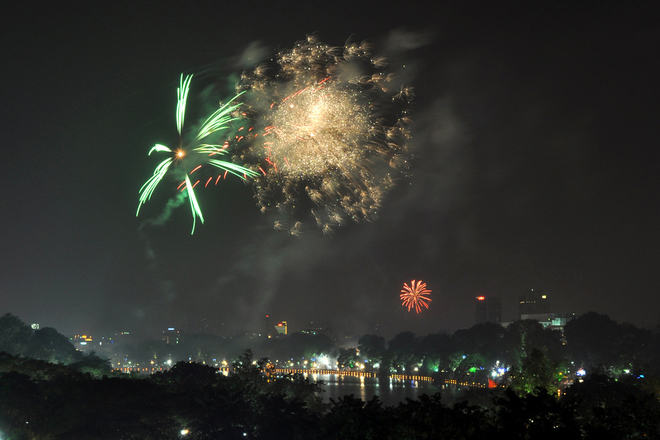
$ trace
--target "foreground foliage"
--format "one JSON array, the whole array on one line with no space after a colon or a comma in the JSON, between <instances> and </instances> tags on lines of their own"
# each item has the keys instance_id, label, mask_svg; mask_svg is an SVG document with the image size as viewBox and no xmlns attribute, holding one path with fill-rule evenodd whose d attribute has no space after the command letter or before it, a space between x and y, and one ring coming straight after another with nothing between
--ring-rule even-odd
<instances>
[{"instance_id":1,"label":"foreground foliage","mask_svg":"<svg viewBox=\"0 0 660 440\"><path fill-rule=\"evenodd\" d=\"M2 354L0 361L0 438L7 439L263 439L480 439L485 438L546 439L660 438L660 403L657 397L631 381L616 381L605 375L596 374L567 389L566 395L559 398L546 392L544 388L537 388L530 393L519 393L512 389L480 390L452 403L445 402L440 393L404 402L395 407L384 407L377 397L366 402L349 395L322 405L319 395L323 385L311 382L299 375L274 375L267 358L254 362L249 351L234 362L233 372L225 377L215 368L201 364L179 362L168 371L147 377L121 376L98 378L69 367Z\"/></svg>"}]
</instances>

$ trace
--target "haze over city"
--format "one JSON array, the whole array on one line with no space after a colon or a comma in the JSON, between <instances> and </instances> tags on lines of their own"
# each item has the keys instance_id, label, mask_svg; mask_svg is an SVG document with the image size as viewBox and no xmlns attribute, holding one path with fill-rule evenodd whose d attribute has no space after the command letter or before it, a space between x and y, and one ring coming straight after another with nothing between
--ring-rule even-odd
<instances>
[{"instance_id":1,"label":"haze over city","mask_svg":"<svg viewBox=\"0 0 660 440\"><path fill-rule=\"evenodd\" d=\"M113 3L40 6L38 15L28 3L13 3L2 17L2 132L4 141L1 180L3 209L0 215L0 310L68 335L131 330L153 332L172 326L189 331L221 332L259 329L266 314L289 323L291 331L302 330L313 320L365 335L377 324L387 337L406 329L421 334L469 327L475 323L475 297L500 297L504 321L518 319L518 297L532 289L547 293L553 312L578 314L593 311L646 328L660 325L658 163L654 147L660 137L657 120L660 96L654 64L660 44L656 7L650 2L628 5L617 2L537 2L533 8L453 2L401 6L400 2L379 2L377 6L351 3L271 5L148 1L127 6ZM139 190L159 161L146 155L155 143L176 143L175 106L180 74L195 74L189 95L190 117L199 121L208 109L232 97L240 73L311 35L332 46L369 40L375 53L385 55L414 92L411 110L410 170L396 180L373 221L342 224L327 236L312 222L305 223L299 236L273 229L274 213L260 213L251 186L235 178L199 195L206 222L193 233L187 201L161 222L168 203L176 194L176 185L161 185L136 219ZM411 280L426 281L432 302L418 314L401 306L399 292ZM225 96L207 94L210 85Z\"/></svg>"}]
</instances>

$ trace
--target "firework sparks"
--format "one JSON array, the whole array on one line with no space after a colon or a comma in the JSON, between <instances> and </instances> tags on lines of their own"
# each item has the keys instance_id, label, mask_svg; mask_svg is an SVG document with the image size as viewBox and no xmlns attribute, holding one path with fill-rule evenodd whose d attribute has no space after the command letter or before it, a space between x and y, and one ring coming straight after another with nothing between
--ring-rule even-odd
<instances>
[{"instance_id":1,"label":"firework sparks","mask_svg":"<svg viewBox=\"0 0 660 440\"><path fill-rule=\"evenodd\" d=\"M250 92L241 97L245 105L240 110L255 123L255 129L239 137L240 161L262 172L254 181L255 199L263 212L274 208L299 220L303 211L311 214L318 226L328 234L348 219L357 222L375 220L387 189L393 186L396 175L407 167L406 143L410 137L407 114L412 93L410 89L396 84L396 78L386 72L387 64L382 57L372 57L366 44L350 44L342 48L331 47L309 38L290 49L279 53L273 66L259 66L253 71L244 73L238 90Z\"/></svg>"},{"instance_id":2,"label":"firework sparks","mask_svg":"<svg viewBox=\"0 0 660 440\"><path fill-rule=\"evenodd\" d=\"M202 140L219 131L228 129L231 123L239 118L232 116L232 112L236 111L241 104L234 102L238 95L214 112L200 127L194 138L198 145L187 148L183 146L183 130L187 100L192 75L185 76L181 75L179 87L177 91L176 124L179 137L179 148L175 150L161 144L157 144L149 151L148 155L164 152L170 155L157 166L153 174L139 190L140 195L136 216L138 216L141 206L149 200L158 185L168 173L175 169L179 174L183 174L183 181L179 187L181 191L185 191L190 203L193 222L191 234L194 233L197 218L204 224L203 215L194 192L194 186L198 183L192 184L189 175L196 171L204 164L223 170L236 176L242 179L255 176L258 174L248 168L227 161L219 160L213 156L227 154L227 144L201 143Z\"/></svg>"},{"instance_id":3,"label":"firework sparks","mask_svg":"<svg viewBox=\"0 0 660 440\"><path fill-rule=\"evenodd\" d=\"M400 298L404 307L407 306L409 312L413 307L417 313L420 313L422 306L428 309L427 301L429 302L433 301L427 297L432 291L426 288L426 284L421 281L412 280L410 286L405 282L401 291Z\"/></svg>"}]
</instances>

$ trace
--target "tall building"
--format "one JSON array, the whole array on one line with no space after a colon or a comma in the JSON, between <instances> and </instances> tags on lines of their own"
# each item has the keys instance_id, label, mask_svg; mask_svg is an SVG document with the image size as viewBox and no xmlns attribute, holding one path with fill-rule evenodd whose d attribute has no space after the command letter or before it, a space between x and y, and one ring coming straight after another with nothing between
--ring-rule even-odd
<instances>
[{"instance_id":1,"label":"tall building","mask_svg":"<svg viewBox=\"0 0 660 440\"><path fill-rule=\"evenodd\" d=\"M278 322L273 318L269 315L265 315L265 336L268 338L276 337L279 335L288 335L288 326L287 321Z\"/></svg>"},{"instance_id":2,"label":"tall building","mask_svg":"<svg viewBox=\"0 0 660 440\"><path fill-rule=\"evenodd\" d=\"M502 320L502 313L501 302L498 297L491 297L479 296L476 297L475 320L475 324L490 322L498 324L501 324Z\"/></svg>"},{"instance_id":3,"label":"tall building","mask_svg":"<svg viewBox=\"0 0 660 440\"><path fill-rule=\"evenodd\" d=\"M288 326L287 321L282 321L275 326L276 329L278 334L288 335Z\"/></svg>"},{"instance_id":4,"label":"tall building","mask_svg":"<svg viewBox=\"0 0 660 440\"><path fill-rule=\"evenodd\" d=\"M270 338L275 336L279 333L276 331L276 324L274 318L273 318L269 315L265 315L264 324L264 330L263 330L267 338Z\"/></svg>"},{"instance_id":5,"label":"tall building","mask_svg":"<svg viewBox=\"0 0 660 440\"><path fill-rule=\"evenodd\" d=\"M530 291L523 294L520 298L519 311L520 319L525 319L522 315L533 315L550 313L550 304L547 295L539 291L532 289Z\"/></svg>"}]
</instances>

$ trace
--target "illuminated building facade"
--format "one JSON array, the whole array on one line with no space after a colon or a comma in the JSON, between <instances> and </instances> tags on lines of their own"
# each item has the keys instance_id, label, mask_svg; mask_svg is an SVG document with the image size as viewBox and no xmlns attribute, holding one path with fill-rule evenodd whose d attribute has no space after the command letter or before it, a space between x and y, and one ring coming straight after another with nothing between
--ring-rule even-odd
<instances>
[{"instance_id":1,"label":"illuminated building facade","mask_svg":"<svg viewBox=\"0 0 660 440\"><path fill-rule=\"evenodd\" d=\"M539 314L529 314L521 315L522 320L530 319L538 322L545 328L553 329L563 331L565 324L569 321L575 318L575 314L568 314L546 313L541 313Z\"/></svg>"},{"instance_id":2,"label":"illuminated building facade","mask_svg":"<svg viewBox=\"0 0 660 440\"><path fill-rule=\"evenodd\" d=\"M279 335L288 335L288 328L287 321L283 321L279 322L275 321L274 318L269 315L265 315L265 336L268 338L276 337Z\"/></svg>"},{"instance_id":3,"label":"illuminated building facade","mask_svg":"<svg viewBox=\"0 0 660 440\"><path fill-rule=\"evenodd\" d=\"M282 321L275 326L276 329L278 334L288 335L288 328L287 321Z\"/></svg>"}]
</instances>

